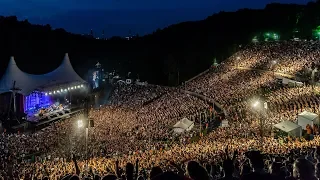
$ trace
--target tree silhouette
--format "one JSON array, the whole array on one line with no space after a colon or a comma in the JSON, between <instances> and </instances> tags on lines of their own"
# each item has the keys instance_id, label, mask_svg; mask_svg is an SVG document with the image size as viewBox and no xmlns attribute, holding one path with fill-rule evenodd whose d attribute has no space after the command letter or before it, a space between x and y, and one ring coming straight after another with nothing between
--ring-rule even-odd
<instances>
[{"instance_id":1,"label":"tree silhouette","mask_svg":"<svg viewBox=\"0 0 320 180\"><path fill-rule=\"evenodd\" d=\"M63 29L54 29L49 25L31 25L27 20L18 21L16 16L0 17L0 47L2 51L0 55L0 72L4 72L10 56L14 55L18 65L24 71L37 74L51 71L61 63L64 53L68 52L72 64L80 75L85 75L90 67L94 67L97 60L105 66L105 71L110 72L115 69L122 74L126 74L129 70L134 74L139 74L141 81L147 81L155 84L178 85L178 76L181 83L211 66L213 57L216 57L219 62L224 60L239 49L239 45L245 45L251 42L253 37L258 36L267 31L277 32L283 39L290 39L294 36L308 39L312 38L312 30L320 24L320 2L311 2L306 5L297 5L291 4L287 5L274 3L268 5L263 9L258 10L242 9L235 12L218 12L201 21L185 22L169 26L163 29L158 29L148 35L136 37L128 41L121 37L114 37L107 40L97 40L88 36L78 35L67 32ZM299 33L295 34L293 29L298 29Z\"/></svg>"}]
</instances>

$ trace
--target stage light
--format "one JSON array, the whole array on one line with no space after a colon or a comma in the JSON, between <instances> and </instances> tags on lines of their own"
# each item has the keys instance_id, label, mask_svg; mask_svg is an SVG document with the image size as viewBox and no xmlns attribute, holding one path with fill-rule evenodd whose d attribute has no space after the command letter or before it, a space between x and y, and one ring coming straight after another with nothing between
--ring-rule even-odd
<instances>
[{"instance_id":1,"label":"stage light","mask_svg":"<svg viewBox=\"0 0 320 180\"><path fill-rule=\"evenodd\" d=\"M63 90L66 92L67 92L67 89Z\"/></svg>"},{"instance_id":2,"label":"stage light","mask_svg":"<svg viewBox=\"0 0 320 180\"><path fill-rule=\"evenodd\" d=\"M61 92L63 92L63 89L61 89Z\"/></svg>"},{"instance_id":3,"label":"stage light","mask_svg":"<svg viewBox=\"0 0 320 180\"><path fill-rule=\"evenodd\" d=\"M80 86L77 86L77 88L80 88Z\"/></svg>"},{"instance_id":4,"label":"stage light","mask_svg":"<svg viewBox=\"0 0 320 180\"><path fill-rule=\"evenodd\" d=\"M72 90L75 88L71 87Z\"/></svg>"},{"instance_id":5,"label":"stage light","mask_svg":"<svg viewBox=\"0 0 320 180\"><path fill-rule=\"evenodd\" d=\"M83 87L83 85L80 86Z\"/></svg>"},{"instance_id":6,"label":"stage light","mask_svg":"<svg viewBox=\"0 0 320 180\"><path fill-rule=\"evenodd\" d=\"M60 93L59 89L57 92Z\"/></svg>"},{"instance_id":7,"label":"stage light","mask_svg":"<svg viewBox=\"0 0 320 180\"><path fill-rule=\"evenodd\" d=\"M56 92L57 91L52 92L55 94Z\"/></svg>"},{"instance_id":8,"label":"stage light","mask_svg":"<svg viewBox=\"0 0 320 180\"><path fill-rule=\"evenodd\" d=\"M47 94L49 93L45 93L45 96L49 95Z\"/></svg>"},{"instance_id":9,"label":"stage light","mask_svg":"<svg viewBox=\"0 0 320 180\"><path fill-rule=\"evenodd\" d=\"M67 89L70 90L69 86Z\"/></svg>"},{"instance_id":10,"label":"stage light","mask_svg":"<svg viewBox=\"0 0 320 180\"><path fill-rule=\"evenodd\" d=\"M50 95L53 93L49 92L49 96Z\"/></svg>"}]
</instances>

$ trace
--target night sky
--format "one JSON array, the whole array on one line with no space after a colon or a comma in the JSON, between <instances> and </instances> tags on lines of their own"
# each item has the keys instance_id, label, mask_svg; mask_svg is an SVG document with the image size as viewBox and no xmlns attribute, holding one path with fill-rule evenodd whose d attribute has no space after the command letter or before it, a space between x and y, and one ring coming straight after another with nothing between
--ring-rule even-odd
<instances>
[{"instance_id":1,"label":"night sky","mask_svg":"<svg viewBox=\"0 0 320 180\"><path fill-rule=\"evenodd\" d=\"M186 21L201 20L216 12L223 11L233 11L242 8L263 8L266 4L274 2L285 3L291 3L306 4L309 0L279 0L275 1L267 0L0 0L0 15L15 15L22 19L28 19L31 23L42 24L49 24L56 28L60 27L75 33L88 33L92 28L96 36L100 36L103 29L107 37L117 35L123 36L127 35L130 30L133 35L137 33L141 35L150 33L158 28L162 28L175 23Z\"/></svg>"}]
</instances>

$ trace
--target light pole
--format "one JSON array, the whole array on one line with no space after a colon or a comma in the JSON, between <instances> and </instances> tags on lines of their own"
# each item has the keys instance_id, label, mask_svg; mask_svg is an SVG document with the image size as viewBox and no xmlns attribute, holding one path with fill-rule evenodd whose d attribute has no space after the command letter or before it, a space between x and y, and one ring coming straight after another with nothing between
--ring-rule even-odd
<instances>
[{"instance_id":1,"label":"light pole","mask_svg":"<svg viewBox=\"0 0 320 180\"><path fill-rule=\"evenodd\" d=\"M85 131L85 154L86 164L88 167L88 126L86 126ZM78 128L81 129L85 126L84 125L83 120L78 120L77 125L78 123Z\"/></svg>"},{"instance_id":2,"label":"light pole","mask_svg":"<svg viewBox=\"0 0 320 180\"><path fill-rule=\"evenodd\" d=\"M314 68L312 71L311 77L312 89L314 89L315 83L315 74L317 71L318 73L317 68Z\"/></svg>"},{"instance_id":3,"label":"light pole","mask_svg":"<svg viewBox=\"0 0 320 180\"><path fill-rule=\"evenodd\" d=\"M85 146L86 150L85 151L86 155L85 157L86 159L86 164L88 169L88 127L86 127L86 131L85 144L86 148Z\"/></svg>"},{"instance_id":4,"label":"light pole","mask_svg":"<svg viewBox=\"0 0 320 180\"><path fill-rule=\"evenodd\" d=\"M261 147L263 147L263 143L264 131L265 117L264 110L268 109L267 108L267 103L265 102L263 103L263 107L261 107L261 102L258 100L256 101L252 104L253 108L257 110L259 112L260 110L262 117L260 119L260 137L261 135L260 139Z\"/></svg>"}]
</instances>

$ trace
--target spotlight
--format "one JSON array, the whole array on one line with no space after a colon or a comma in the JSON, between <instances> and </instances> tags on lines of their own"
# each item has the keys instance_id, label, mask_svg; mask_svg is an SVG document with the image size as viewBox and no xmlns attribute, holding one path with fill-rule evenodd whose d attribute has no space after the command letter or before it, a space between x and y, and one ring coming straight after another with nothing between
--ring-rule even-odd
<instances>
[{"instance_id":1,"label":"spotlight","mask_svg":"<svg viewBox=\"0 0 320 180\"><path fill-rule=\"evenodd\" d=\"M67 89L70 90L69 86Z\"/></svg>"},{"instance_id":2,"label":"spotlight","mask_svg":"<svg viewBox=\"0 0 320 180\"><path fill-rule=\"evenodd\" d=\"M80 86L83 87L83 85Z\"/></svg>"},{"instance_id":3,"label":"spotlight","mask_svg":"<svg viewBox=\"0 0 320 180\"><path fill-rule=\"evenodd\" d=\"M78 128L82 128L83 127L83 123L82 120L78 120L77 124L78 122Z\"/></svg>"},{"instance_id":4,"label":"spotlight","mask_svg":"<svg viewBox=\"0 0 320 180\"><path fill-rule=\"evenodd\" d=\"M60 93L59 89L57 92Z\"/></svg>"},{"instance_id":5,"label":"spotlight","mask_svg":"<svg viewBox=\"0 0 320 180\"><path fill-rule=\"evenodd\" d=\"M257 101L253 103L253 107L256 107L254 108L259 107L257 106L261 103L258 101Z\"/></svg>"},{"instance_id":6,"label":"spotlight","mask_svg":"<svg viewBox=\"0 0 320 180\"><path fill-rule=\"evenodd\" d=\"M49 95L47 94L49 93L45 93L45 96Z\"/></svg>"},{"instance_id":7,"label":"spotlight","mask_svg":"<svg viewBox=\"0 0 320 180\"><path fill-rule=\"evenodd\" d=\"M71 87L72 90L75 88Z\"/></svg>"},{"instance_id":8,"label":"spotlight","mask_svg":"<svg viewBox=\"0 0 320 180\"><path fill-rule=\"evenodd\" d=\"M63 92L63 89L61 89L61 92Z\"/></svg>"},{"instance_id":9,"label":"spotlight","mask_svg":"<svg viewBox=\"0 0 320 180\"><path fill-rule=\"evenodd\" d=\"M80 88L80 86L77 86L77 88Z\"/></svg>"},{"instance_id":10,"label":"spotlight","mask_svg":"<svg viewBox=\"0 0 320 180\"><path fill-rule=\"evenodd\" d=\"M57 91L52 92L55 94L56 92Z\"/></svg>"},{"instance_id":11,"label":"spotlight","mask_svg":"<svg viewBox=\"0 0 320 180\"><path fill-rule=\"evenodd\" d=\"M67 89L63 90L66 92L67 92Z\"/></svg>"},{"instance_id":12,"label":"spotlight","mask_svg":"<svg viewBox=\"0 0 320 180\"><path fill-rule=\"evenodd\" d=\"M49 92L49 96L50 95L53 93Z\"/></svg>"}]
</instances>

